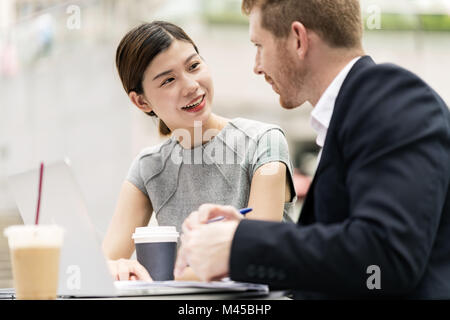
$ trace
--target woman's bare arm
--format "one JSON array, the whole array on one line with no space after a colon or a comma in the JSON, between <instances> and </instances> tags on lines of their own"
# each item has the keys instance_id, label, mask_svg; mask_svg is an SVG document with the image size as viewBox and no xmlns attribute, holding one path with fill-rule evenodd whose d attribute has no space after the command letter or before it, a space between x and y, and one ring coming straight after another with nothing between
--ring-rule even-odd
<instances>
[{"instance_id":1,"label":"woman's bare arm","mask_svg":"<svg viewBox=\"0 0 450 320\"><path fill-rule=\"evenodd\" d=\"M109 260L125 259L129 259L133 253L135 248L134 243L131 237L136 227L140 227L147 226L153 211L152 205L149 198L141 191L129 181L125 181L122 186L115 212L110 223L109 227L102 246L105 255Z\"/></svg>"},{"instance_id":2,"label":"woman's bare arm","mask_svg":"<svg viewBox=\"0 0 450 320\"><path fill-rule=\"evenodd\" d=\"M289 187L287 183L286 171L287 171L285 163L280 162L270 162L258 168L255 173L252 179L248 206L254 210L247 214L246 218L273 221L281 221L283 216L284 207L284 203L290 200L291 196Z\"/></svg>"}]
</instances>

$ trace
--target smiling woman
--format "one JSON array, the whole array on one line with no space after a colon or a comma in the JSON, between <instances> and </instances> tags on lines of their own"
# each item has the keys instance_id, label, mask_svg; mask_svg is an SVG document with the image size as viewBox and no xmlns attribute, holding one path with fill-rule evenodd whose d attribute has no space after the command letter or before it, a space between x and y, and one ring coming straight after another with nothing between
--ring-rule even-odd
<instances>
[{"instance_id":1,"label":"smiling woman","mask_svg":"<svg viewBox=\"0 0 450 320\"><path fill-rule=\"evenodd\" d=\"M143 84L144 75L150 63L161 52L166 50L172 44L173 39L182 40L190 44L192 49L198 54L198 50L195 44L183 30L175 25L161 21L156 21L150 24L143 24L139 26L127 33L118 46L116 53L116 65L125 91L130 95L135 96L144 94ZM168 135L171 131L160 118L159 128L161 135ZM171 69L157 75L153 80L157 80L158 78L170 75ZM151 116L156 116L154 111L142 110ZM167 79L162 84L167 84L172 79ZM192 54L189 59L196 55ZM139 55L136 54L139 49Z\"/></svg>"},{"instance_id":2,"label":"smiling woman","mask_svg":"<svg viewBox=\"0 0 450 320\"><path fill-rule=\"evenodd\" d=\"M184 219L204 203L218 203L239 208L250 207L254 210L246 216L250 219L257 219L277 221L288 220L296 200L287 143L282 129L277 126L243 118L227 119L212 113L214 91L212 78L207 65L200 55L197 46L181 28L168 22L157 21L138 26L126 34L117 48L116 64L124 89L135 106L149 115L158 117L160 122L160 133L169 136L168 140L156 146L145 149L134 159L121 191L116 209L103 244L104 252L110 260L111 271L116 280L148 279L136 261L128 260L134 251L134 245L131 236L136 227L147 226L153 211L160 226L175 226L179 232Z\"/></svg>"}]
</instances>

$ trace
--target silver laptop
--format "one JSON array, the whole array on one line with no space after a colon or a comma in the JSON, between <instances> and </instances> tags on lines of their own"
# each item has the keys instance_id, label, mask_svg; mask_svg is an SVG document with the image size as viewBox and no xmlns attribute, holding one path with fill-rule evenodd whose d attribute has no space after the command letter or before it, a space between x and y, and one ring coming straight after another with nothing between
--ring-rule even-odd
<instances>
[{"instance_id":1,"label":"silver laptop","mask_svg":"<svg viewBox=\"0 0 450 320\"><path fill-rule=\"evenodd\" d=\"M95 229L89 217L81 191L72 173L69 160L65 159L45 166L43 180L39 223L46 224L58 224L65 229L64 243L61 250L58 296L88 297L134 296L141 295L160 295L194 293L203 293L231 291L247 291L268 292L268 288L263 285L257 285L238 283L199 283L157 282L152 283L129 281L115 282L109 272L106 260L101 249L101 240L96 235ZM8 183L11 191L15 198L20 213L25 224L33 224L35 219L35 211L38 194L39 168L34 169L8 176Z\"/></svg>"}]
</instances>

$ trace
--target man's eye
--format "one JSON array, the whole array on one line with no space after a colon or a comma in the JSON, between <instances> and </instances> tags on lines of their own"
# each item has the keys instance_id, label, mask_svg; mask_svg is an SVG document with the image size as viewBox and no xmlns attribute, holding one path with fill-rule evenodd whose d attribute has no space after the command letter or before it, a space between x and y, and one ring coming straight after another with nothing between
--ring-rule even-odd
<instances>
[{"instance_id":1,"label":"man's eye","mask_svg":"<svg viewBox=\"0 0 450 320\"><path fill-rule=\"evenodd\" d=\"M193 70L197 68L200 64L199 62L195 62L197 63L192 64L190 68L190 70Z\"/></svg>"}]
</instances>

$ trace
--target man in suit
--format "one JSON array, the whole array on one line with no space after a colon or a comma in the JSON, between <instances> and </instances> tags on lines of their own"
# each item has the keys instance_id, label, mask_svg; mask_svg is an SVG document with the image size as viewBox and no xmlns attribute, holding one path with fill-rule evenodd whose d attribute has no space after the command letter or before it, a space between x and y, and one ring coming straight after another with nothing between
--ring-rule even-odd
<instances>
[{"instance_id":1,"label":"man in suit","mask_svg":"<svg viewBox=\"0 0 450 320\"><path fill-rule=\"evenodd\" d=\"M227 276L236 281L267 283L273 288L293 289L297 298L389 297L422 298L450 298L450 114L448 108L436 92L414 74L392 64L377 65L369 56L365 56L361 45L362 27L360 8L358 0L243 0L243 11L249 15L251 40L257 47L254 71L264 76L280 97L280 104L288 110L309 101L314 107L311 116L311 124L318 134L317 142L322 148L318 168L304 203L298 224L277 223L243 219L235 208L206 204L189 216L183 226L182 246L177 259L175 273L180 274L188 263L204 281ZM226 216L223 222L205 224L207 220L218 216Z\"/></svg>"}]
</instances>

